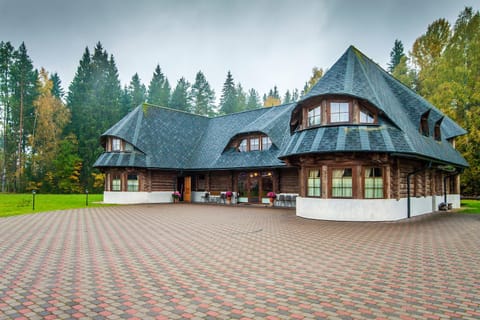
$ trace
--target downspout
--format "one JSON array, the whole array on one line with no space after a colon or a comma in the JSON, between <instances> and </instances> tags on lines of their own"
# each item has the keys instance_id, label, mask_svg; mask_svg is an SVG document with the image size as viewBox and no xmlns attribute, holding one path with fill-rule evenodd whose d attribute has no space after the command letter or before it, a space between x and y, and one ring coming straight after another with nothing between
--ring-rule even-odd
<instances>
[{"instance_id":1,"label":"downspout","mask_svg":"<svg viewBox=\"0 0 480 320\"><path fill-rule=\"evenodd\" d=\"M415 170L407 174L407 218L409 219L411 216L411 205L410 182L410 178L411 176L423 171L427 170L427 169L431 168L432 164L431 160L425 167Z\"/></svg>"}]
</instances>

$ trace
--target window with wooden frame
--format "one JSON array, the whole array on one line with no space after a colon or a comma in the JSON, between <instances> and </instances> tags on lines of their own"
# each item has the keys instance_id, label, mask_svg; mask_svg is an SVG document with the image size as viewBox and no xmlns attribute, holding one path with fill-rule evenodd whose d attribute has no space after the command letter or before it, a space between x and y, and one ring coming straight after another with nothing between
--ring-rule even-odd
<instances>
[{"instance_id":1,"label":"window with wooden frame","mask_svg":"<svg viewBox=\"0 0 480 320\"><path fill-rule=\"evenodd\" d=\"M114 137L111 141L112 151L122 151L122 140Z\"/></svg>"},{"instance_id":2,"label":"window with wooden frame","mask_svg":"<svg viewBox=\"0 0 480 320\"><path fill-rule=\"evenodd\" d=\"M251 135L244 137L239 140L235 140L238 142L232 142L234 147L237 143L236 150L239 152L260 151L269 150L272 145L272 141L268 136L264 135Z\"/></svg>"},{"instance_id":3,"label":"window with wooden frame","mask_svg":"<svg viewBox=\"0 0 480 320\"><path fill-rule=\"evenodd\" d=\"M127 191L131 192L135 192L139 191L139 186L138 175L136 174L128 174L127 179Z\"/></svg>"},{"instance_id":4,"label":"window with wooden frame","mask_svg":"<svg viewBox=\"0 0 480 320\"><path fill-rule=\"evenodd\" d=\"M251 151L255 151L260 150L260 138L258 137L251 137L249 140L249 150Z\"/></svg>"},{"instance_id":5,"label":"window with wooden frame","mask_svg":"<svg viewBox=\"0 0 480 320\"><path fill-rule=\"evenodd\" d=\"M271 139L267 136L263 136L262 139L262 145L261 149L264 150L269 150L272 144L272 143Z\"/></svg>"},{"instance_id":6,"label":"window with wooden frame","mask_svg":"<svg viewBox=\"0 0 480 320\"><path fill-rule=\"evenodd\" d=\"M319 169L309 169L308 173L307 184L307 196L312 197L321 197L321 170Z\"/></svg>"},{"instance_id":7,"label":"window with wooden frame","mask_svg":"<svg viewBox=\"0 0 480 320\"><path fill-rule=\"evenodd\" d=\"M121 176L118 174L114 174L113 176L112 174L111 186L111 190L114 191L121 191Z\"/></svg>"},{"instance_id":8,"label":"window with wooden frame","mask_svg":"<svg viewBox=\"0 0 480 320\"><path fill-rule=\"evenodd\" d=\"M364 170L364 199L377 199L384 198L384 185L383 172L382 168L378 167L366 167Z\"/></svg>"},{"instance_id":9,"label":"window with wooden frame","mask_svg":"<svg viewBox=\"0 0 480 320\"><path fill-rule=\"evenodd\" d=\"M308 127L316 126L321 124L321 116L322 110L321 106L315 106L317 107L310 108L307 115L308 117Z\"/></svg>"},{"instance_id":10,"label":"window with wooden frame","mask_svg":"<svg viewBox=\"0 0 480 320\"><path fill-rule=\"evenodd\" d=\"M352 168L335 168L331 170L331 194L332 198L353 198L353 175Z\"/></svg>"},{"instance_id":11,"label":"window with wooden frame","mask_svg":"<svg viewBox=\"0 0 480 320\"><path fill-rule=\"evenodd\" d=\"M329 123L346 123L351 121L350 112L350 103L348 102L331 101L329 104L329 110L328 108L329 118Z\"/></svg>"},{"instance_id":12,"label":"window with wooden frame","mask_svg":"<svg viewBox=\"0 0 480 320\"><path fill-rule=\"evenodd\" d=\"M359 123L364 124L372 124L376 122L376 118L373 112L371 112L365 108L360 108L359 113Z\"/></svg>"}]
</instances>

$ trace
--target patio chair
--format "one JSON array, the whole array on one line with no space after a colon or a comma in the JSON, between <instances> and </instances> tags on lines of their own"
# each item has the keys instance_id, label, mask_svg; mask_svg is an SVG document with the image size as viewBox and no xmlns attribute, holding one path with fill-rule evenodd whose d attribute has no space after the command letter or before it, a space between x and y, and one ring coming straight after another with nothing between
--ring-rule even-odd
<instances>
[{"instance_id":1,"label":"patio chair","mask_svg":"<svg viewBox=\"0 0 480 320\"><path fill-rule=\"evenodd\" d=\"M217 202L222 203L223 201L223 204L226 204L226 197L225 193L221 193L219 199L219 201Z\"/></svg>"},{"instance_id":2,"label":"patio chair","mask_svg":"<svg viewBox=\"0 0 480 320\"><path fill-rule=\"evenodd\" d=\"M285 205L285 195L283 194L279 194L277 198L277 203L283 205Z\"/></svg>"},{"instance_id":3,"label":"patio chair","mask_svg":"<svg viewBox=\"0 0 480 320\"><path fill-rule=\"evenodd\" d=\"M290 194L286 194L288 195L285 195L285 201L287 205L288 206L292 206L290 205L292 201L292 196Z\"/></svg>"},{"instance_id":4,"label":"patio chair","mask_svg":"<svg viewBox=\"0 0 480 320\"><path fill-rule=\"evenodd\" d=\"M209 192L205 192L205 193L202 197L203 201L207 203L210 202L210 194Z\"/></svg>"}]
</instances>

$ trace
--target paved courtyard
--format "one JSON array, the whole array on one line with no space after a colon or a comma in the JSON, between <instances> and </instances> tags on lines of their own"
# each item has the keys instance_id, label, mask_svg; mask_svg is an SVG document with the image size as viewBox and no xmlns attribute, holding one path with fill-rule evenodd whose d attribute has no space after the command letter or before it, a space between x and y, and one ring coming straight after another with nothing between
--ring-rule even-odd
<instances>
[{"instance_id":1,"label":"paved courtyard","mask_svg":"<svg viewBox=\"0 0 480 320\"><path fill-rule=\"evenodd\" d=\"M413 319L480 318L480 215L444 213L393 223L357 223L308 220L296 217L293 210L180 204L176 205L153 205L94 208L0 218L0 319L321 319L325 318L340 319Z\"/></svg>"}]
</instances>

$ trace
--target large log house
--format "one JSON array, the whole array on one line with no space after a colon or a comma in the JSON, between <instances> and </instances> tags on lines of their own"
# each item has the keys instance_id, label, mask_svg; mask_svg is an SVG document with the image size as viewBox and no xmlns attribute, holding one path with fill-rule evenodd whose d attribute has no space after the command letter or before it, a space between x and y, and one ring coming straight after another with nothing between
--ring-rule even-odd
<instances>
[{"instance_id":1,"label":"large log house","mask_svg":"<svg viewBox=\"0 0 480 320\"><path fill-rule=\"evenodd\" d=\"M172 202L171 191L180 190L184 202L201 201L205 192L235 191L239 202L254 203L265 203L267 192L297 194L296 209L298 216L319 219L363 221L396 220L435 211L442 202L451 203L454 208L460 205L459 175L468 164L455 148L455 138L467 132L413 91L403 85L355 48L351 46L303 99L295 103L210 118L146 104L138 107L102 135L101 141L105 151L94 164L106 174L104 201L111 203L151 203Z\"/></svg>"}]
</instances>

